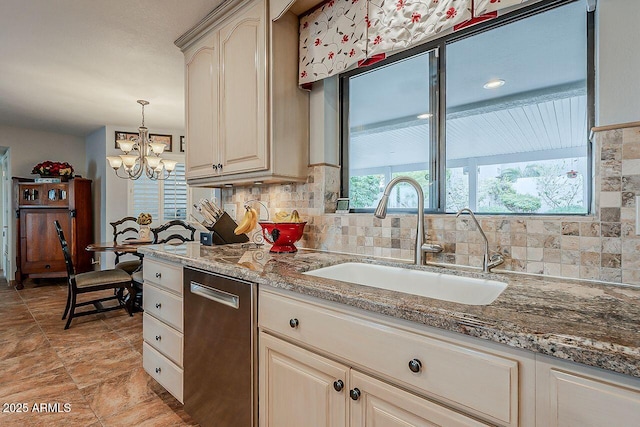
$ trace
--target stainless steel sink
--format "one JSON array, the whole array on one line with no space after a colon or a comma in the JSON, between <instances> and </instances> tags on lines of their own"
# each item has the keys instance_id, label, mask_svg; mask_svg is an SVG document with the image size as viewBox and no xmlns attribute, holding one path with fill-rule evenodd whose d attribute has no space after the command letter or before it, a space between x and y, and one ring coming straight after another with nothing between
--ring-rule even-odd
<instances>
[{"instance_id":1,"label":"stainless steel sink","mask_svg":"<svg viewBox=\"0 0 640 427\"><path fill-rule=\"evenodd\" d=\"M389 290L447 301L471 305L487 305L493 302L506 288L507 284L499 281L418 270L389 266L351 262L335 265L303 273L307 275L363 285L381 289Z\"/></svg>"}]
</instances>

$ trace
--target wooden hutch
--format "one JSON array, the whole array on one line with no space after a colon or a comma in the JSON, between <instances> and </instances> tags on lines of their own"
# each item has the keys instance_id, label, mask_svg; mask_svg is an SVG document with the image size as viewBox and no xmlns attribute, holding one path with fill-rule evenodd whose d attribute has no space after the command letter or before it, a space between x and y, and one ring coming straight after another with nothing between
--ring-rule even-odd
<instances>
[{"instance_id":1,"label":"wooden hutch","mask_svg":"<svg viewBox=\"0 0 640 427\"><path fill-rule=\"evenodd\" d=\"M70 246L74 265L78 273L92 270L91 255L84 248L93 241L93 234L91 180L80 178L71 179L67 182L53 183L40 183L29 179L13 178L17 236L16 243L16 288L23 289L23 281L29 278L51 278L66 277L66 268L62 251L54 226L54 219L59 221Z\"/></svg>"}]
</instances>

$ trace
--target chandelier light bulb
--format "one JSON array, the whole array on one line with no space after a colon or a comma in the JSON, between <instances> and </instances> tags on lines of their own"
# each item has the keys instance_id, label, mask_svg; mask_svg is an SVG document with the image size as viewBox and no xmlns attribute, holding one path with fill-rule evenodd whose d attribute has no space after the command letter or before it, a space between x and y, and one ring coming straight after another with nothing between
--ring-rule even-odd
<instances>
[{"instance_id":1,"label":"chandelier light bulb","mask_svg":"<svg viewBox=\"0 0 640 427\"><path fill-rule=\"evenodd\" d=\"M165 159L161 161L163 163L165 168L168 172L172 172L175 169L177 162L173 160L169 160Z\"/></svg>"},{"instance_id":2,"label":"chandelier light bulb","mask_svg":"<svg viewBox=\"0 0 640 427\"><path fill-rule=\"evenodd\" d=\"M147 157L146 160L148 166L152 169L157 169L158 166L161 162L162 158L158 157Z\"/></svg>"},{"instance_id":3,"label":"chandelier light bulb","mask_svg":"<svg viewBox=\"0 0 640 427\"><path fill-rule=\"evenodd\" d=\"M164 151L166 146L165 143L159 142L151 142L149 145L151 149L152 152L157 155L162 154Z\"/></svg>"},{"instance_id":4,"label":"chandelier light bulb","mask_svg":"<svg viewBox=\"0 0 640 427\"><path fill-rule=\"evenodd\" d=\"M119 169L121 166L123 162L121 158L118 156L108 156L107 159L111 167L115 170Z\"/></svg>"},{"instance_id":5,"label":"chandelier light bulb","mask_svg":"<svg viewBox=\"0 0 640 427\"><path fill-rule=\"evenodd\" d=\"M123 163L125 167L125 169L131 170L136 164L138 159L138 156L132 155L120 155L119 157L121 158Z\"/></svg>"},{"instance_id":6,"label":"chandelier light bulb","mask_svg":"<svg viewBox=\"0 0 640 427\"><path fill-rule=\"evenodd\" d=\"M117 142L120 149L127 154L131 151L132 151L136 141L132 141L124 139L121 139L117 141Z\"/></svg>"}]
</instances>

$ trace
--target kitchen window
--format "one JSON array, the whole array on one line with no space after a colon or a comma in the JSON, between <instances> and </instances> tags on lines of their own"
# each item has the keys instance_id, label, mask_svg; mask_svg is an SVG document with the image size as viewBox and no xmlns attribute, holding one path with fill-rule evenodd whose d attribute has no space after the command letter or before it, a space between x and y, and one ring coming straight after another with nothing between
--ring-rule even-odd
<instances>
[{"instance_id":1,"label":"kitchen window","mask_svg":"<svg viewBox=\"0 0 640 427\"><path fill-rule=\"evenodd\" d=\"M185 175L185 167L184 163L177 163L174 171L168 179L164 180L152 180L143 175L138 179L130 182L129 190L130 194L129 209L130 215L136 217L139 213L144 212L151 213L154 223L160 223L166 221L177 219L186 220L187 212L187 187Z\"/></svg>"},{"instance_id":2,"label":"kitchen window","mask_svg":"<svg viewBox=\"0 0 640 427\"><path fill-rule=\"evenodd\" d=\"M552 8L541 6L527 9L485 24L459 31L439 40L393 56L372 67L355 70L341 75L343 195L350 198L355 211L374 210L387 183L397 175L414 177L424 188L427 212L455 212L464 206L481 213L508 214L585 214L589 211L591 188L590 147L587 135L594 116L593 80L593 13L587 13L584 1L573 1ZM389 202L390 209L416 209L417 197L411 186L395 186Z\"/></svg>"}]
</instances>

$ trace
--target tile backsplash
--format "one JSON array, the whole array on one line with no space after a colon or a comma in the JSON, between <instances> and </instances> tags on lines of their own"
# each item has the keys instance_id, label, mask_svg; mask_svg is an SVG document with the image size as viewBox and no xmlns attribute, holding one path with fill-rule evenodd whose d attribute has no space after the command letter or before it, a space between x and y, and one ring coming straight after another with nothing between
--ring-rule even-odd
<instances>
[{"instance_id":1,"label":"tile backsplash","mask_svg":"<svg viewBox=\"0 0 640 427\"><path fill-rule=\"evenodd\" d=\"M594 158L594 196L595 208L590 216L567 216L483 215L478 218L489 240L490 250L504 254L505 263L496 269L574 278L592 279L640 285L640 236L635 235L636 195L640 195L640 127L597 132L593 148ZM340 186L340 169L334 166L318 165L309 167L307 183L243 188L223 189L223 203L237 203L239 212L243 202L252 199L260 200L267 205L271 214L278 210L298 210L302 218L309 221L299 247L407 260L412 260L416 223L415 214L388 215L383 221L370 214L334 214ZM481 237L468 216L457 218L452 214L430 214L425 216L428 240L443 245L443 253L428 256L428 260L433 262L478 267L482 265L483 245Z\"/></svg>"}]
</instances>

